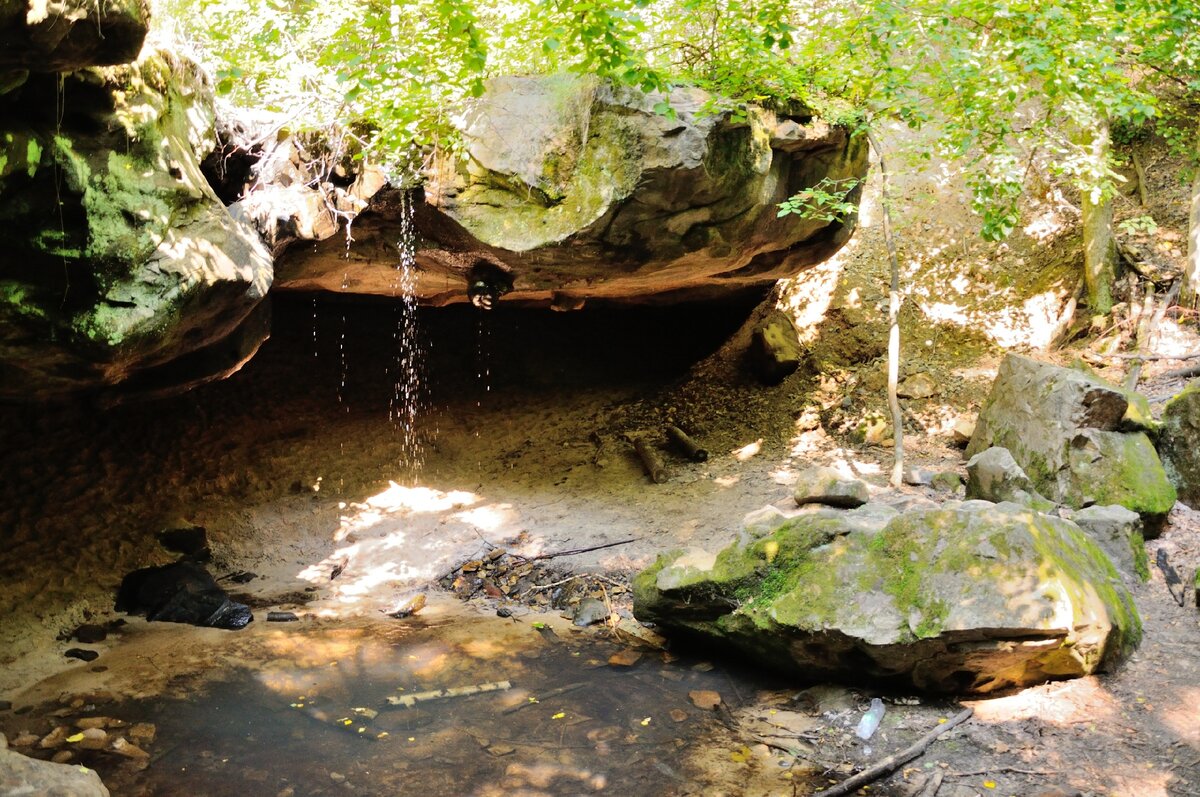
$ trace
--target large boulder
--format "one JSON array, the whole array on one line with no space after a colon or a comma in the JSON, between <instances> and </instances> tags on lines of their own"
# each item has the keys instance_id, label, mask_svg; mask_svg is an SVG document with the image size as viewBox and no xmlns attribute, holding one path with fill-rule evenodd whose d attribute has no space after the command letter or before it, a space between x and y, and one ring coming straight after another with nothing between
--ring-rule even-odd
<instances>
[{"instance_id":1,"label":"large boulder","mask_svg":"<svg viewBox=\"0 0 1200 797\"><path fill-rule=\"evenodd\" d=\"M44 71L61 72L92 66L123 64L132 61L138 56L148 31L150 13L148 0L0 0L0 70Z\"/></svg>"},{"instance_id":2,"label":"large boulder","mask_svg":"<svg viewBox=\"0 0 1200 797\"><path fill-rule=\"evenodd\" d=\"M1169 478L1179 492L1180 499L1190 506L1200 508L1200 380L1195 380L1169 401L1163 412L1162 427L1158 441L1158 451Z\"/></svg>"},{"instance_id":3,"label":"large boulder","mask_svg":"<svg viewBox=\"0 0 1200 797\"><path fill-rule=\"evenodd\" d=\"M1176 496L1146 430L1152 426L1143 400L1080 370L1059 367L1011 353L1002 362L965 454L970 457L994 446L1006 448L1040 494L1056 502L1077 508L1095 504L1118 504L1142 515L1147 522L1147 531L1153 531L1173 506Z\"/></svg>"},{"instance_id":4,"label":"large boulder","mask_svg":"<svg viewBox=\"0 0 1200 797\"><path fill-rule=\"evenodd\" d=\"M61 76L35 73L24 84L0 96L0 248L6 255L0 263L0 399L39 399L86 390L107 389L137 377L161 391L172 381L188 384L237 366L267 335L261 316L251 317L273 280L270 254L251 226L235 221L202 176L199 160L213 146L213 104L209 82L196 65L169 52L148 49L135 64L90 68ZM235 352L194 357L203 372L198 377L172 365L187 355L212 350L231 336L240 336Z\"/></svg>"},{"instance_id":5,"label":"large boulder","mask_svg":"<svg viewBox=\"0 0 1200 797\"><path fill-rule=\"evenodd\" d=\"M109 793L96 772L83 766L55 763L25 756L0 744L0 795L19 795L23 797L109 797Z\"/></svg>"},{"instance_id":6,"label":"large boulder","mask_svg":"<svg viewBox=\"0 0 1200 797\"><path fill-rule=\"evenodd\" d=\"M634 579L635 614L640 620L740 649L764 662L809 679L865 680L934 692L984 693L1091 673L1116 664L1140 642L1141 623L1133 601L1107 556L1074 523L1014 505L972 501L936 509L882 512L873 503L851 511L824 510L783 519L768 533L762 517L742 532L742 538L716 555L700 550L669 552Z\"/></svg>"},{"instance_id":7,"label":"large boulder","mask_svg":"<svg viewBox=\"0 0 1200 797\"><path fill-rule=\"evenodd\" d=\"M980 499L998 503L1007 501L1024 505L1039 511L1051 511L1056 505L1039 495L1026 474L1016 462L1009 451L1001 447L991 447L973 456L967 463L966 497L970 499Z\"/></svg>"},{"instance_id":8,"label":"large boulder","mask_svg":"<svg viewBox=\"0 0 1200 797\"><path fill-rule=\"evenodd\" d=\"M287 288L394 294L397 242L411 236L410 217L419 234L415 293L423 302L464 301L470 284L494 279L503 282L507 300L566 309L593 299L639 302L709 298L770 284L827 258L849 238L854 219L837 222L778 213L778 203L815 184L854 200L868 161L864 139L814 119L802 109L790 116L758 108L724 111L714 97L696 88L677 88L668 96L649 94L577 75L494 78L483 96L458 120L468 158L449 157L434 163L412 207L398 187L352 192L316 177L308 189L324 193L329 207L345 207L350 215L355 200L369 195L370 206L353 220L351 245L321 224L296 224L293 210L278 217L296 239L306 240L297 228L311 228L322 243L290 248L279 260L278 285ZM251 192L244 200L269 229L273 216ZM263 230L272 241L288 237L273 229Z\"/></svg>"}]
</instances>

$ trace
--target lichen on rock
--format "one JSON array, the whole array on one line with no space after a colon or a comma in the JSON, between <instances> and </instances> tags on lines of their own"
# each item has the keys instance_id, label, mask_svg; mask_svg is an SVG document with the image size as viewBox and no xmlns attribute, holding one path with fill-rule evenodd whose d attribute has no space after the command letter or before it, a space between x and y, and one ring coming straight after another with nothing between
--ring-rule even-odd
<instances>
[{"instance_id":1,"label":"lichen on rock","mask_svg":"<svg viewBox=\"0 0 1200 797\"><path fill-rule=\"evenodd\" d=\"M271 257L251 227L234 221L200 173L199 161L212 145L213 105L209 82L196 65L165 50L148 49L137 62L113 67L93 67L63 77L36 75L0 100L0 108L21 106L22 115L9 114L0 126L4 165L0 169L0 245L11 255L0 269L0 366L5 374L3 395L29 399L107 387L231 336L265 295L272 280Z\"/></svg>"},{"instance_id":2,"label":"lichen on rock","mask_svg":"<svg viewBox=\"0 0 1200 797\"><path fill-rule=\"evenodd\" d=\"M871 505L848 511L823 510L786 519L770 534L734 543L716 555L668 553L634 579L635 615L672 630L714 639L749 652L773 666L808 677L879 681L937 692L986 692L1090 673L1121 661L1140 641L1141 627L1135 604L1105 554L1074 523L1014 505L975 501L894 515L874 512ZM855 522L857 514L872 518L870 523Z\"/></svg>"}]
</instances>

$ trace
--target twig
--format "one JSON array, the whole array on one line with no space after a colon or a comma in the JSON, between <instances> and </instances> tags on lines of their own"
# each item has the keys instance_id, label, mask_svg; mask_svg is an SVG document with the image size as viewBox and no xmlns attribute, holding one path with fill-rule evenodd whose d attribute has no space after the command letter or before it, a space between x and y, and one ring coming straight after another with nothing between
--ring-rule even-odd
<instances>
[{"instance_id":1,"label":"twig","mask_svg":"<svg viewBox=\"0 0 1200 797\"><path fill-rule=\"evenodd\" d=\"M861 787L889 774L899 767L923 754L928 747L942 735L971 717L973 713L973 708L967 708L929 732L919 740L907 748L880 761L865 770L826 790L820 792L814 797L839 797L850 793Z\"/></svg>"},{"instance_id":2,"label":"twig","mask_svg":"<svg viewBox=\"0 0 1200 797\"><path fill-rule=\"evenodd\" d=\"M1133 152L1131 158L1138 180L1137 188L1138 192L1140 205L1144 207L1149 207L1149 201L1146 174L1140 158L1136 152Z\"/></svg>"},{"instance_id":3,"label":"twig","mask_svg":"<svg viewBox=\"0 0 1200 797\"><path fill-rule=\"evenodd\" d=\"M1032 770L1022 769L1010 766L997 766L971 771L949 773L948 777L968 777L988 774L996 772L1004 772L1036 776L1044 775L1059 774L1062 770Z\"/></svg>"},{"instance_id":4,"label":"twig","mask_svg":"<svg viewBox=\"0 0 1200 797\"><path fill-rule=\"evenodd\" d=\"M639 541L643 538L630 538L630 539L599 545L542 554L530 557L526 557L519 554L512 553L511 555L526 561L532 561L548 559L564 556L579 554L619 546Z\"/></svg>"},{"instance_id":5,"label":"twig","mask_svg":"<svg viewBox=\"0 0 1200 797\"><path fill-rule=\"evenodd\" d=\"M1185 361L1195 359L1200 359L1200 352L1192 352L1194 353L1179 355L1165 355L1129 353L1117 353L1108 356L1112 359L1154 361Z\"/></svg>"}]
</instances>

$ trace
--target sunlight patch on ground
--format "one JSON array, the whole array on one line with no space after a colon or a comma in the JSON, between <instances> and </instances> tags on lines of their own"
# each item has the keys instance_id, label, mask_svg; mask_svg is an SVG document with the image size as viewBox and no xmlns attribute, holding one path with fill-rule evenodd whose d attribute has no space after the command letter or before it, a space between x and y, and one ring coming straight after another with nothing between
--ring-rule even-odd
<instances>
[{"instance_id":1,"label":"sunlight patch on ground","mask_svg":"<svg viewBox=\"0 0 1200 797\"><path fill-rule=\"evenodd\" d=\"M1160 708L1162 715L1162 722L1174 732L1183 741L1195 749L1200 749L1200 687L1181 687L1176 702L1172 705Z\"/></svg>"},{"instance_id":2,"label":"sunlight patch on ground","mask_svg":"<svg viewBox=\"0 0 1200 797\"><path fill-rule=\"evenodd\" d=\"M818 337L822 324L836 294L839 281L851 252L857 244L857 239L852 239L848 244L830 259L819 265L808 269L796 277L781 281L776 307L792 317L798 333L798 339L802 346L810 344Z\"/></svg>"},{"instance_id":3,"label":"sunlight patch on ground","mask_svg":"<svg viewBox=\"0 0 1200 797\"><path fill-rule=\"evenodd\" d=\"M1029 688L1012 695L969 703L975 710L975 719L985 722L1003 723L1037 719L1053 725L1070 726L1082 723L1101 723L1113 718L1115 713L1114 698L1093 675L1067 682L1055 682Z\"/></svg>"}]
</instances>

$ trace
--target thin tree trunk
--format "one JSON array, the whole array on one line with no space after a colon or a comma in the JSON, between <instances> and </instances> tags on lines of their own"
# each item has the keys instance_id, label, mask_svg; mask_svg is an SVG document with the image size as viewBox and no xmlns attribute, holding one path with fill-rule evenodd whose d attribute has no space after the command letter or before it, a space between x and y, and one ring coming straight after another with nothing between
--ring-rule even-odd
<instances>
[{"instance_id":1,"label":"thin tree trunk","mask_svg":"<svg viewBox=\"0 0 1200 797\"><path fill-rule=\"evenodd\" d=\"M902 486L903 468L903 418L897 395L900 352L899 312L901 303L899 281L899 267L892 227L890 185L890 173L887 167L882 148L873 132L867 131L868 140L878 159L881 175L883 232L889 259L890 272L888 366L887 398L892 417L894 449L894 459L891 484L894 489Z\"/></svg>"},{"instance_id":2,"label":"thin tree trunk","mask_svg":"<svg viewBox=\"0 0 1200 797\"><path fill-rule=\"evenodd\" d=\"M1087 290L1089 308L1093 315L1107 315L1111 310L1113 303L1112 289L1116 274L1117 253L1113 227L1113 211L1112 198L1100 192L1085 189L1082 193L1082 227L1084 246L1084 279ZM1108 121L1104 120L1097 123L1093 130L1079 130L1078 141L1098 161L1107 161L1110 143Z\"/></svg>"},{"instance_id":3,"label":"thin tree trunk","mask_svg":"<svg viewBox=\"0 0 1200 797\"><path fill-rule=\"evenodd\" d=\"M1200 174L1199 172L1193 185L1190 215L1186 266L1184 270L1182 292L1180 303L1189 308L1196 309L1200 304Z\"/></svg>"}]
</instances>

